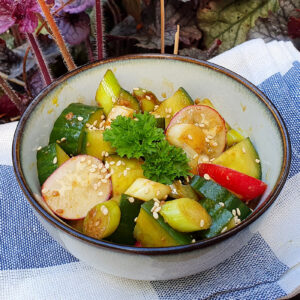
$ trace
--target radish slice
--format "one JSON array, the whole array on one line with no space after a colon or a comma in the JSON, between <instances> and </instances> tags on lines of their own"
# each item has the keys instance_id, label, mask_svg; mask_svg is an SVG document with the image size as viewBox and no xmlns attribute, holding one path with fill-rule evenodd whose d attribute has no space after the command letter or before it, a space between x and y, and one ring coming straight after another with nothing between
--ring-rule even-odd
<instances>
[{"instance_id":1,"label":"radish slice","mask_svg":"<svg viewBox=\"0 0 300 300\"><path fill-rule=\"evenodd\" d=\"M197 162L205 162L218 156L223 152L226 145L226 130L225 121L215 109L204 105L193 105L184 108L177 113L172 119L166 130L166 136L168 141L172 144L184 148L182 145L186 145L195 152L192 158L189 154L191 151L185 150L190 160L194 160L193 165Z\"/></svg>"},{"instance_id":2,"label":"radish slice","mask_svg":"<svg viewBox=\"0 0 300 300\"><path fill-rule=\"evenodd\" d=\"M42 195L44 200L52 211L57 215L65 219L80 219L85 217L90 209L96 205L109 199L112 189L111 179L109 177L108 172L102 162L93 156L85 155L79 155L70 159L58 168L45 182L42 187Z\"/></svg>"}]
</instances>

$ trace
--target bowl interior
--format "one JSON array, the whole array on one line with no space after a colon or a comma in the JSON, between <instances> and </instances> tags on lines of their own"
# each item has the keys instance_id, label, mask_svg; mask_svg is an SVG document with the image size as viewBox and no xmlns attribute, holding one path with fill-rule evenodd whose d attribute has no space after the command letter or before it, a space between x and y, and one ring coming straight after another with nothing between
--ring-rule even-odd
<instances>
[{"instance_id":1,"label":"bowl interior","mask_svg":"<svg viewBox=\"0 0 300 300\"><path fill-rule=\"evenodd\" d=\"M274 188L282 172L286 155L287 142L283 136L283 128L275 121L278 117L268 108L270 104L262 100L262 95L250 84L239 77L234 79L234 74L214 65L198 61L190 60L186 58L157 57L153 56L143 56L112 60L87 66L75 71L60 79L43 91L34 101L28 109L20 123L18 128L22 127L19 143L20 166L22 170L24 178L31 193L36 195L38 200L40 193L40 188L38 180L36 165L36 149L40 146L48 145L49 136L55 121L64 108L73 102L78 102L95 105L95 94L100 81L108 68L112 69L123 88L130 91L135 87L141 87L153 91L161 99L165 96L171 96L180 86L184 87L193 99L200 98L209 98L224 118L233 128L237 129L244 135L250 137L259 154L262 164L262 179L268 184L268 188L256 209L259 210Z\"/></svg>"}]
</instances>

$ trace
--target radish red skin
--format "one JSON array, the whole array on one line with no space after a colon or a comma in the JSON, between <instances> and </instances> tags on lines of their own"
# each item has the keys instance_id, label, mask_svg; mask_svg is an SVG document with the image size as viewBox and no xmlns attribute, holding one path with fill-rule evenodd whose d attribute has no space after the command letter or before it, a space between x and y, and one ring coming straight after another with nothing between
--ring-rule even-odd
<instances>
[{"instance_id":1,"label":"radish red skin","mask_svg":"<svg viewBox=\"0 0 300 300\"><path fill-rule=\"evenodd\" d=\"M238 196L244 201L246 202L255 198L262 195L265 191L267 187L267 184L255 178L231 169L229 168L213 164L206 163L198 164L198 174L203 177L207 173L211 179L223 187L229 190Z\"/></svg>"}]
</instances>

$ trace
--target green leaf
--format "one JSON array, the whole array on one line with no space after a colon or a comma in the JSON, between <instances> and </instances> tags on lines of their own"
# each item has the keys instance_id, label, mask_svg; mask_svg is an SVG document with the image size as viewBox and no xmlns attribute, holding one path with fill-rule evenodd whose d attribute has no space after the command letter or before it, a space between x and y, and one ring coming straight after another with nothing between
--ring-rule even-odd
<instances>
[{"instance_id":1,"label":"green leaf","mask_svg":"<svg viewBox=\"0 0 300 300\"><path fill-rule=\"evenodd\" d=\"M260 17L267 17L269 11L275 11L279 8L278 0L222 0L224 1L212 2L211 3L209 8L199 9L197 15L198 25L204 34L204 42L207 48L216 39L223 41L218 52L222 52L231 48L245 41L249 30L255 25L255 21Z\"/></svg>"}]
</instances>

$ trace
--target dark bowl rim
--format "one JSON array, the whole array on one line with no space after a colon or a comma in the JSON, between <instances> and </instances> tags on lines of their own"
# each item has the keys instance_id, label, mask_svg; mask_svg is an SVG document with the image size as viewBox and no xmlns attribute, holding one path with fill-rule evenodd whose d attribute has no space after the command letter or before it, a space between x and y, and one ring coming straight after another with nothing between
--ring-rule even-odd
<instances>
[{"instance_id":1,"label":"dark bowl rim","mask_svg":"<svg viewBox=\"0 0 300 300\"><path fill-rule=\"evenodd\" d=\"M64 232L89 244L105 249L116 250L120 252L131 254L154 255L176 254L195 250L209 246L221 241L232 236L249 225L265 212L276 199L283 187L287 179L289 172L291 160L291 147L289 135L285 124L280 114L272 102L255 85L236 73L213 63L197 59L177 55L167 54L133 54L114 58L110 58L84 65L68 73L57 79L39 93L30 104L22 116L17 126L14 136L12 148L12 156L14 171L20 186L29 202L42 217L53 226ZM103 64L136 59L163 59L179 61L199 65L226 75L243 85L256 95L272 114L275 120L282 137L284 151L283 156L283 161L280 173L275 185L270 194L260 206L261 207L243 221L237 226L226 232L215 237L199 241L195 243L186 245L167 247L147 248L122 245L94 239L83 234L55 218L42 207L36 200L30 188L26 182L21 165L20 158L20 148L23 130L28 119L33 110L44 97L49 92L69 78L81 72Z\"/></svg>"}]
</instances>

